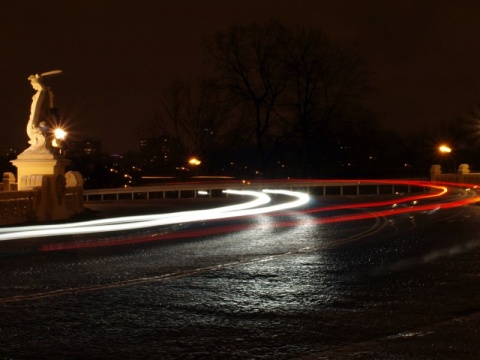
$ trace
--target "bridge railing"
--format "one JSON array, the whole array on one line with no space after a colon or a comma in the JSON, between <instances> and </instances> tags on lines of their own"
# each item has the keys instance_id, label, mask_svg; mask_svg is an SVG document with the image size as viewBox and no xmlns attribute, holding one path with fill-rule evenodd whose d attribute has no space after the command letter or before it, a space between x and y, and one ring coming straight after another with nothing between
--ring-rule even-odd
<instances>
[{"instance_id":1,"label":"bridge railing","mask_svg":"<svg viewBox=\"0 0 480 360\"><path fill-rule=\"evenodd\" d=\"M229 189L242 190L283 189L303 191L319 196L350 196L391 194L418 192L425 191L422 187L417 187L408 182L380 181L330 181L308 180L285 180L281 181L238 181L201 183L201 182L165 184L160 185L122 188L83 190L84 202L131 200L158 200L172 198L227 197L223 190Z\"/></svg>"},{"instance_id":2,"label":"bridge railing","mask_svg":"<svg viewBox=\"0 0 480 360\"><path fill-rule=\"evenodd\" d=\"M471 173L468 164L461 164L458 168L457 173L443 173L440 165L432 165L430 172L430 180L433 182L441 182L460 183L469 184L480 185L480 173Z\"/></svg>"},{"instance_id":3,"label":"bridge railing","mask_svg":"<svg viewBox=\"0 0 480 360\"><path fill-rule=\"evenodd\" d=\"M79 174L75 172L67 172L65 175L65 184L52 174L46 175L34 175L21 177L23 181L30 182L31 186L25 187L22 190L18 190L18 185L12 173L5 173L0 188L0 225L7 225L31 222L36 222L52 220L61 220L80 213L84 210L83 199L83 183L78 183Z\"/></svg>"}]
</instances>

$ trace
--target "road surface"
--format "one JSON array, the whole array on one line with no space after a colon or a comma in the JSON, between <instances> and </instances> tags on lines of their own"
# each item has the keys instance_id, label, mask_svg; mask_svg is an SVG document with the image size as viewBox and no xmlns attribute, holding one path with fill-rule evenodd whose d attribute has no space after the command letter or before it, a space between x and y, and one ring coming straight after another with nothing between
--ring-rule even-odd
<instances>
[{"instance_id":1,"label":"road surface","mask_svg":"<svg viewBox=\"0 0 480 360\"><path fill-rule=\"evenodd\" d=\"M218 359L475 359L479 354L480 296L480 206L471 204L449 208L447 204L477 196L473 191L456 190L439 198L400 202L390 201L376 207L349 205L361 202L358 198L344 198L340 201L318 197L303 207L281 212L115 233L20 240L16 247L3 245L0 264L0 359L40 358L57 359L71 358Z\"/></svg>"}]
</instances>

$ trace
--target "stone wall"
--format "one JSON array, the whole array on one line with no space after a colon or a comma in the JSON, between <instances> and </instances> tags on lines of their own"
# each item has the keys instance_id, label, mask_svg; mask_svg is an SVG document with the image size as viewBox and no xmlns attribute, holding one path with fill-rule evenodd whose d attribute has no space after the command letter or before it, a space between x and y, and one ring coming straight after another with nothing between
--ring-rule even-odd
<instances>
[{"instance_id":1,"label":"stone wall","mask_svg":"<svg viewBox=\"0 0 480 360\"><path fill-rule=\"evenodd\" d=\"M480 173L471 173L468 164L461 164L458 168L456 173L442 173L441 165L432 165L430 171L430 180L433 182L443 182L462 183L467 184L480 185Z\"/></svg>"},{"instance_id":2,"label":"stone wall","mask_svg":"<svg viewBox=\"0 0 480 360\"><path fill-rule=\"evenodd\" d=\"M5 173L3 177L3 182L0 189L0 225L16 224L23 223L63 220L80 213L84 211L83 196L83 180L81 176L78 172L68 172L64 175L33 175L23 176L21 180L22 186L22 191L17 191L18 185L12 173Z\"/></svg>"}]
</instances>

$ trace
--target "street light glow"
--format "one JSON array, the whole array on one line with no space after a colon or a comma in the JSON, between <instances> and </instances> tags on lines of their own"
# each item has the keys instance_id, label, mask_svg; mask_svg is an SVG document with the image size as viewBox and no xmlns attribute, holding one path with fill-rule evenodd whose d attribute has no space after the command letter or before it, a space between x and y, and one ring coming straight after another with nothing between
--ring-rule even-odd
<instances>
[{"instance_id":1,"label":"street light glow","mask_svg":"<svg viewBox=\"0 0 480 360\"><path fill-rule=\"evenodd\" d=\"M62 140L66 139L67 132L60 128L56 128L54 131L54 133L55 139Z\"/></svg>"},{"instance_id":2,"label":"street light glow","mask_svg":"<svg viewBox=\"0 0 480 360\"><path fill-rule=\"evenodd\" d=\"M446 145L442 145L439 147L439 151L442 153L451 153L452 149L448 146Z\"/></svg>"},{"instance_id":3,"label":"street light glow","mask_svg":"<svg viewBox=\"0 0 480 360\"><path fill-rule=\"evenodd\" d=\"M189 164L195 166L197 166L201 164L201 161L198 159L194 157L193 157L189 159Z\"/></svg>"},{"instance_id":4,"label":"street light glow","mask_svg":"<svg viewBox=\"0 0 480 360\"><path fill-rule=\"evenodd\" d=\"M62 148L62 143L65 139L68 133L61 128L55 128L53 131L54 138L52 141L52 146L56 148Z\"/></svg>"}]
</instances>

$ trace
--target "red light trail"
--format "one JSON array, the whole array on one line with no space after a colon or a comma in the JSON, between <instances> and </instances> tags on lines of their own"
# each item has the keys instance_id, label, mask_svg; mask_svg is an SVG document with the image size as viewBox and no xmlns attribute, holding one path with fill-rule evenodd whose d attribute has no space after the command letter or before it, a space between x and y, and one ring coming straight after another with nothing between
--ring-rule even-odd
<instances>
[{"instance_id":1,"label":"red light trail","mask_svg":"<svg viewBox=\"0 0 480 360\"><path fill-rule=\"evenodd\" d=\"M424 181L414 181L404 180L400 181L384 180L362 180L361 184L378 183L389 185L407 185L420 188L428 189L428 193L424 193L401 197L395 196L391 199L379 201L353 202L324 206L318 206L303 210L295 210L307 214L314 214L331 212L340 210L369 209L369 212L364 212L318 217L309 222L307 226L363 220L381 217L387 217L407 213L426 212L452 208L469 205L480 201L480 197L473 192L460 199L454 199L447 197L450 189L457 189L467 193L469 189L477 187L471 184L443 183L432 183ZM192 230L157 233L147 236L132 235L113 239L103 239L95 241L74 242L72 241L45 245L40 249L47 251L113 246L189 238L195 238L245 230L255 226L247 223L234 224L215 226ZM263 213L268 213L278 217L283 217L288 215L285 209L280 206L272 211L261 211L262 207L252 212L247 211L240 213L231 212L226 216L216 216L203 219L199 218L195 221L219 220L254 216ZM274 225L278 227L291 227L303 225L295 220L281 220ZM348 180L340 181L346 184L358 184L360 181ZM321 203L321 196L317 199Z\"/></svg>"}]
</instances>

